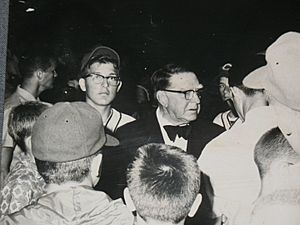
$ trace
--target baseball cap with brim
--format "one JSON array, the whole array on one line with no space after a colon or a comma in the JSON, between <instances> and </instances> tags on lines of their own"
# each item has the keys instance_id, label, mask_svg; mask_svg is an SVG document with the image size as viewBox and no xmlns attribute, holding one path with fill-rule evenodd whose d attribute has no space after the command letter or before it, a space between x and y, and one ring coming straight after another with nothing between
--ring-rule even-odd
<instances>
[{"instance_id":1,"label":"baseball cap with brim","mask_svg":"<svg viewBox=\"0 0 300 225\"><path fill-rule=\"evenodd\" d=\"M244 85L251 88L262 88L267 90L276 100L290 108L294 110L300 111L300 87L300 73L299 75L300 67L300 33L294 32L287 32L279 37L274 43L267 48L266 55L266 59L267 63L266 65L255 70L245 77L243 81Z\"/></svg>"},{"instance_id":2,"label":"baseball cap with brim","mask_svg":"<svg viewBox=\"0 0 300 225\"><path fill-rule=\"evenodd\" d=\"M91 106L84 102L62 102L56 104L43 112L34 124L32 135L32 152L35 158L42 161L57 162L66 162L78 160L91 156L101 151L104 145L107 146L115 146L119 144L119 141L115 138L106 134L100 113Z\"/></svg>"},{"instance_id":3,"label":"baseball cap with brim","mask_svg":"<svg viewBox=\"0 0 300 225\"><path fill-rule=\"evenodd\" d=\"M118 66L120 66L120 59L119 55L116 51L111 48L104 46L97 46L90 52L84 55L84 56L81 62L81 72L87 66L90 61L91 60L97 57L106 56L107 56L117 61Z\"/></svg>"}]
</instances>

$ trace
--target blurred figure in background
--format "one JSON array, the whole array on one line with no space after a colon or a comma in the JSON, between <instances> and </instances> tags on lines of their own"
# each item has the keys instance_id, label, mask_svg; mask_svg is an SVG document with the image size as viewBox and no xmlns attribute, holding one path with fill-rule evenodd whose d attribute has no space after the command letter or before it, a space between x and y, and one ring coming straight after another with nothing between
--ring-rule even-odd
<instances>
[{"instance_id":1,"label":"blurred figure in background","mask_svg":"<svg viewBox=\"0 0 300 225\"><path fill-rule=\"evenodd\" d=\"M16 91L9 97L5 100L4 107L3 133L2 138L1 165L0 187L3 183L4 179L9 171L13 156L14 151L16 144L8 133L7 131L8 127L8 122L9 114L12 108L20 104L24 103L28 101L39 101L39 95L45 90L53 88L54 79L57 77L56 68L56 59L50 50L45 48L39 47L41 48L33 48L29 50L29 53L24 56L20 61L20 70L22 78L22 81L20 85L18 85ZM21 152L18 146L16 149L16 155Z\"/></svg>"},{"instance_id":2,"label":"blurred figure in background","mask_svg":"<svg viewBox=\"0 0 300 225\"><path fill-rule=\"evenodd\" d=\"M230 90L229 82L230 76L229 72L232 67L231 63L226 63L226 64L222 66L220 70L220 74L218 75L216 80L218 83L219 92L222 100L226 104L229 109L228 111L222 112L217 115L213 121L213 123L218 124L218 125L223 127L227 130L231 128L236 121L238 120L238 116L234 107L233 103L231 99L232 98Z\"/></svg>"},{"instance_id":3,"label":"blurred figure in background","mask_svg":"<svg viewBox=\"0 0 300 225\"><path fill-rule=\"evenodd\" d=\"M9 97L15 90L16 89L18 84L20 84L21 80L21 76L19 68L19 61L15 54L13 54L8 48L7 51L7 56L6 67L5 86L5 99Z\"/></svg>"}]
</instances>

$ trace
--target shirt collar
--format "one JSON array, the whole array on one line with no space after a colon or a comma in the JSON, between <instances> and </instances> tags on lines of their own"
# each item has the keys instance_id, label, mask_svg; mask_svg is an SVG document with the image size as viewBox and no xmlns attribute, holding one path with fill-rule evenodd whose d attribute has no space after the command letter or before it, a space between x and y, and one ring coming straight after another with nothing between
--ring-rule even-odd
<instances>
[{"instance_id":1,"label":"shirt collar","mask_svg":"<svg viewBox=\"0 0 300 225\"><path fill-rule=\"evenodd\" d=\"M270 106L259 106L261 107L257 107L253 109L248 112L247 111L245 122L250 123L252 123L252 121L256 121L257 119L257 115L261 116L259 117L264 117L264 114L266 118L267 118L274 114L273 112L272 114L272 110Z\"/></svg>"},{"instance_id":2,"label":"shirt collar","mask_svg":"<svg viewBox=\"0 0 300 225\"><path fill-rule=\"evenodd\" d=\"M39 99L37 98L36 98L30 93L26 90L20 87L20 85L18 85L17 88L17 90L16 90L22 97L28 101L36 101Z\"/></svg>"},{"instance_id":3,"label":"shirt collar","mask_svg":"<svg viewBox=\"0 0 300 225\"><path fill-rule=\"evenodd\" d=\"M160 108L158 107L156 111L156 115L159 123L161 127L165 126L166 125L170 125L175 126L174 124L165 118L164 119L163 114ZM188 123L186 124L181 124L180 126L188 125Z\"/></svg>"}]
</instances>

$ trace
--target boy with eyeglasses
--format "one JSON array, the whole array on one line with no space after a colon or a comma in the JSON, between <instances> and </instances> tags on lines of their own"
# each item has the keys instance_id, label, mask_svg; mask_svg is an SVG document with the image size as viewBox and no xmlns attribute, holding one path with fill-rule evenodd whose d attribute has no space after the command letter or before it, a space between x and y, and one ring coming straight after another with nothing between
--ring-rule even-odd
<instances>
[{"instance_id":1,"label":"boy with eyeglasses","mask_svg":"<svg viewBox=\"0 0 300 225\"><path fill-rule=\"evenodd\" d=\"M120 58L117 52L109 47L103 46L98 46L84 56L81 63L81 71L80 76L79 83L81 90L86 93L86 102L100 112L103 119L104 124L107 129L113 133L120 127L129 122L135 120L134 118L128 115L118 111L112 107L112 103L120 89L122 85L122 80L121 82L119 73L120 69Z\"/></svg>"}]
</instances>

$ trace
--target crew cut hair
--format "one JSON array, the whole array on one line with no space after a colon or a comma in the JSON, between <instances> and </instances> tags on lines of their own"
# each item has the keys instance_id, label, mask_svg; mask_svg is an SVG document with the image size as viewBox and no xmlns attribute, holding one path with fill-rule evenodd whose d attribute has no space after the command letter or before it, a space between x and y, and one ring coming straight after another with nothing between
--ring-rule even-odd
<instances>
[{"instance_id":1,"label":"crew cut hair","mask_svg":"<svg viewBox=\"0 0 300 225\"><path fill-rule=\"evenodd\" d=\"M134 160L128 168L127 175L127 183L130 195L135 205L137 212L146 222L148 218L154 219L159 221L177 223L186 218L197 195L200 189L200 172L196 160L193 156L186 153L182 150L176 147L163 144L147 144L138 149Z\"/></svg>"},{"instance_id":2,"label":"crew cut hair","mask_svg":"<svg viewBox=\"0 0 300 225\"><path fill-rule=\"evenodd\" d=\"M278 127L272 129L268 131L260 138L255 147L254 154L254 159L259 171L261 179L269 172L272 163L278 161L288 160L290 162L300 162L300 156L291 146Z\"/></svg>"},{"instance_id":3,"label":"crew cut hair","mask_svg":"<svg viewBox=\"0 0 300 225\"><path fill-rule=\"evenodd\" d=\"M43 178L47 184L58 184L58 185L66 183L71 181L80 183L81 182L87 177L90 171L92 159L98 154L81 159L67 162L57 162L45 161L39 160L35 158L36 166L37 164L37 169L40 174Z\"/></svg>"}]
</instances>

